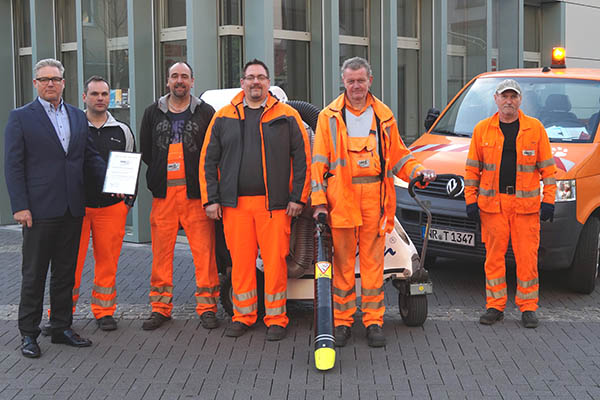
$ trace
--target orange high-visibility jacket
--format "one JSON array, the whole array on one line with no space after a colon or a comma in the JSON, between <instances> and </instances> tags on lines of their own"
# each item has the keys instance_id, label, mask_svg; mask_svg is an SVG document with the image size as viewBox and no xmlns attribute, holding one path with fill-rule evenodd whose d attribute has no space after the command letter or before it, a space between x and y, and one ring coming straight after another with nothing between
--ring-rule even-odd
<instances>
[{"instance_id":1,"label":"orange high-visibility jacket","mask_svg":"<svg viewBox=\"0 0 600 400\"><path fill-rule=\"evenodd\" d=\"M310 190L310 142L300 115L293 107L281 102L269 92L259 124L264 182L266 191L266 202L265 207L269 210L286 209L289 201L306 204ZM238 195L238 180L243 148L244 100L244 92L242 91L226 105L215 113L207 130L199 161L199 179L202 199L205 205L217 203L227 207L237 207Z\"/></svg>"},{"instance_id":2,"label":"orange high-visibility jacket","mask_svg":"<svg viewBox=\"0 0 600 400\"><path fill-rule=\"evenodd\" d=\"M515 194L516 212L521 214L536 213L540 208L540 178L544 182L542 202L554 204L556 189L556 168L547 134L541 122L534 118L528 116L519 110L519 130L516 140L516 149L517 157ZM504 141L504 137L499 126L499 116L498 113L481 121L475 126L466 163L465 186L465 198L466 204L478 203L479 208L485 212L496 213L500 212L499 189L499 173Z\"/></svg>"},{"instance_id":3,"label":"orange high-visibility jacket","mask_svg":"<svg viewBox=\"0 0 600 400\"><path fill-rule=\"evenodd\" d=\"M362 225L362 218L360 210L355 203L352 187L352 172L349 164L347 131L343 116L345 101L345 94L341 94L319 114L313 149L312 168L312 193L311 198L313 206L324 205L328 207L332 228L348 228ZM379 121L378 133L384 159L383 180L381 187L381 210L380 233L391 232L394 226L394 217L396 206L396 196L393 178L394 174L408 182L419 172L425 168L416 161L401 139L395 119L391 110L373 95L373 110Z\"/></svg>"}]
</instances>

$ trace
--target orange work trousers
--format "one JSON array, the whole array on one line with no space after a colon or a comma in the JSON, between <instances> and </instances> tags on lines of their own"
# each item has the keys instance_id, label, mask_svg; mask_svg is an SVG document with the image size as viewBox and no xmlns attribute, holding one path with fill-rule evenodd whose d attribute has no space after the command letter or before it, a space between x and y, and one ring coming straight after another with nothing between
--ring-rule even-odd
<instances>
[{"instance_id":1,"label":"orange work trousers","mask_svg":"<svg viewBox=\"0 0 600 400\"><path fill-rule=\"evenodd\" d=\"M289 252L290 226L291 218L282 210L267 211L265 207L266 201L265 196L239 196L237 207L223 207L223 217L225 236L232 258L232 272L233 302L234 315L231 320L250 326L256 322L258 305L256 275L256 261L259 247L264 267L264 278L265 316L263 320L266 326L277 325L286 327L289 321L286 312L287 268L286 257Z\"/></svg>"},{"instance_id":2,"label":"orange work trousers","mask_svg":"<svg viewBox=\"0 0 600 400\"><path fill-rule=\"evenodd\" d=\"M365 327L374 324L382 326L385 309L384 302L383 279L385 236L379 235L379 224L381 215L380 190L381 181L368 183L353 184L354 197L360 210L362 218L362 225L354 228L332 228L332 236L334 249L333 264L333 290L334 322L335 326L351 326L353 322L353 316L356 310L355 269L357 244L358 243L361 284L361 308L363 312L363 323Z\"/></svg>"},{"instance_id":3,"label":"orange work trousers","mask_svg":"<svg viewBox=\"0 0 600 400\"><path fill-rule=\"evenodd\" d=\"M219 282L215 256L215 222L208 218L203 208L201 199L187 199L186 184L177 186L168 186L165 199L154 198L150 217L153 255L150 292L149 296L153 311L169 317L173 307L172 301L173 293L173 257L177 234L181 224L185 231L192 254L195 267L196 285L196 312L200 315L208 311L217 312L217 301L219 297Z\"/></svg>"},{"instance_id":4,"label":"orange work trousers","mask_svg":"<svg viewBox=\"0 0 600 400\"><path fill-rule=\"evenodd\" d=\"M123 201L107 207L93 208L86 207L86 212L82 226L73 293L73 313L79 298L79 291L83 269L88 249L91 231L94 261L94 283L92 291L91 308L96 319L114 315L116 308L116 276L119 258L122 246L127 215L129 208Z\"/></svg>"},{"instance_id":5,"label":"orange work trousers","mask_svg":"<svg viewBox=\"0 0 600 400\"><path fill-rule=\"evenodd\" d=\"M515 209L515 196L500 193L500 213L494 213L480 212L482 237L486 250L485 272L486 276L486 308L493 308L504 311L507 300L507 288L506 279L505 256L510 238L516 262L517 287L515 301L521 312L528 311L534 311L538 308L539 286L537 261L540 236L540 218L538 213L528 214L516 214Z\"/></svg>"}]
</instances>

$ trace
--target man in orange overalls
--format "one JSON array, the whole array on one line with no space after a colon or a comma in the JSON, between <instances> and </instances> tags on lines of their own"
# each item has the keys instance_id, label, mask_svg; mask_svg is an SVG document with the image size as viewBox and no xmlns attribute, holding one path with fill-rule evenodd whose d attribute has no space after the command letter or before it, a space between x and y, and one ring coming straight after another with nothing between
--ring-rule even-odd
<instances>
[{"instance_id":1,"label":"man in orange overalls","mask_svg":"<svg viewBox=\"0 0 600 400\"><path fill-rule=\"evenodd\" d=\"M521 87L515 80L505 79L497 85L494 97L498 110L494 115L481 121L475 126L466 163L465 186L466 211L470 218L481 222L482 239L486 247L485 273L486 277L486 311L480 318L480 324L490 325L503 319L507 298L507 290L505 268L505 256L510 239L515 256L517 268L517 288L515 302L522 313L522 323L527 328L536 328L539 323L535 313L538 307L539 288L537 259L540 236L540 221L551 220L553 216L556 187L555 173L556 169L548 137L542 123L535 118L527 116L519 109L521 102ZM543 195L540 199L540 177L543 181Z\"/></svg>"},{"instance_id":2,"label":"man in orange overalls","mask_svg":"<svg viewBox=\"0 0 600 400\"><path fill-rule=\"evenodd\" d=\"M298 112L269 93L270 81L268 68L262 61L254 59L246 64L241 82L242 91L216 113L208 130L200 161L200 185L207 215L214 219L223 218L225 234L232 258L233 318L224 335L231 337L240 337L257 321L258 299L256 277L256 259L259 246L264 264L264 285L266 340L276 341L284 338L289 320L286 313L287 265L285 258L289 252L290 218L300 214L308 198L310 187L310 147L308 137Z\"/></svg>"},{"instance_id":3,"label":"man in orange overalls","mask_svg":"<svg viewBox=\"0 0 600 400\"><path fill-rule=\"evenodd\" d=\"M345 61L342 67L342 79L346 90L320 113L314 143L312 165L312 203L315 207L315 219L321 213L328 213L332 233L334 250L333 269L333 287L335 338L336 346L343 347L351 335L350 329L356 309L355 263L357 244L359 248L363 322L367 330L368 346L377 347L385 346L386 341L382 331L384 310L383 269L385 242L385 233L393 230L396 204L393 180L394 174L406 181L423 174L426 183L435 179L435 172L426 169L416 161L401 140L392 111L369 91L373 79L370 64L358 56Z\"/></svg>"},{"instance_id":4,"label":"man in orange overalls","mask_svg":"<svg viewBox=\"0 0 600 400\"><path fill-rule=\"evenodd\" d=\"M148 166L146 177L148 187L154 197L150 217L153 255L150 294L152 314L142 325L143 330L154 330L171 318L173 290L173 253L178 231L182 226L185 231L194 260L196 280L196 310L205 329L212 329L218 326L216 315L219 292L219 282L215 256L216 239L224 246L224 239L215 236L215 223L207 217L202 206L198 176L198 162L206 131L214 112L211 106L191 94L194 80L192 68L186 62L179 62L170 66L167 84L170 92L145 110L140 130L142 159Z\"/></svg>"}]
</instances>

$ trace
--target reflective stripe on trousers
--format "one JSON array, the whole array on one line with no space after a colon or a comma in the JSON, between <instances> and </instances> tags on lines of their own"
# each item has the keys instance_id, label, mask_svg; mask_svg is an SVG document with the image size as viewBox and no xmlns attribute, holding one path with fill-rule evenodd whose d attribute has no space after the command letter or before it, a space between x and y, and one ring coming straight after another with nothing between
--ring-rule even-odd
<instances>
[{"instance_id":1,"label":"reflective stripe on trousers","mask_svg":"<svg viewBox=\"0 0 600 400\"><path fill-rule=\"evenodd\" d=\"M333 243L334 247L333 276L334 322L336 326L343 325L350 326L353 322L353 315L356 310L355 274L357 243L359 248L359 255L361 282L361 306L363 313L363 324L367 326L374 324L382 325L385 308L384 304L383 283L383 269L385 240L385 236L379 236L380 206L380 182L362 184L353 184L354 199L359 202L363 225L355 228L332 228Z\"/></svg>"},{"instance_id":2,"label":"reflective stripe on trousers","mask_svg":"<svg viewBox=\"0 0 600 400\"><path fill-rule=\"evenodd\" d=\"M170 316L172 308L173 268L173 258L176 239L180 224L185 231L193 258L195 267L196 287L203 290L196 290L196 312L200 315L207 311L217 312L217 300L219 296L219 282L215 256L215 222L207 217L200 199L188 199L186 186L168 186L165 199L154 198L150 217L153 255L151 281L150 300L153 312L158 312L166 316ZM201 288L209 288L207 291Z\"/></svg>"},{"instance_id":3,"label":"reflective stripe on trousers","mask_svg":"<svg viewBox=\"0 0 600 400\"><path fill-rule=\"evenodd\" d=\"M231 320L253 326L257 319L257 307L256 260L259 246L264 267L265 314L264 321L266 326L277 325L286 327L289 321L286 312L287 268L286 257L289 251L290 226L291 218L285 214L285 210L279 210L267 211L265 207L266 201L265 196L239 196L237 207L223 207L223 218L226 241L232 257L232 278L234 315Z\"/></svg>"},{"instance_id":4,"label":"reflective stripe on trousers","mask_svg":"<svg viewBox=\"0 0 600 400\"><path fill-rule=\"evenodd\" d=\"M486 247L485 271L486 275L486 308L495 308L502 311L506 307L507 297L505 257L509 241L511 241L517 267L517 288L515 302L521 311L534 311L538 308L539 286L537 260L540 234L540 226L539 213L527 214L515 214L515 195L499 194L501 213L494 213L480 212L481 220L482 238Z\"/></svg>"}]
</instances>

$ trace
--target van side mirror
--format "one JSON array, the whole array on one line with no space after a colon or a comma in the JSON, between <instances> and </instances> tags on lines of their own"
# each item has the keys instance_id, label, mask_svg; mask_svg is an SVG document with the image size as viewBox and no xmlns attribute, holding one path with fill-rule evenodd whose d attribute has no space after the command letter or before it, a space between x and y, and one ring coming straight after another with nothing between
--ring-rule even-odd
<instances>
[{"instance_id":1,"label":"van side mirror","mask_svg":"<svg viewBox=\"0 0 600 400\"><path fill-rule=\"evenodd\" d=\"M424 121L424 126L427 132L429 130L436 120L440 114L440 110L436 108L430 108L427 112L427 114Z\"/></svg>"}]
</instances>

